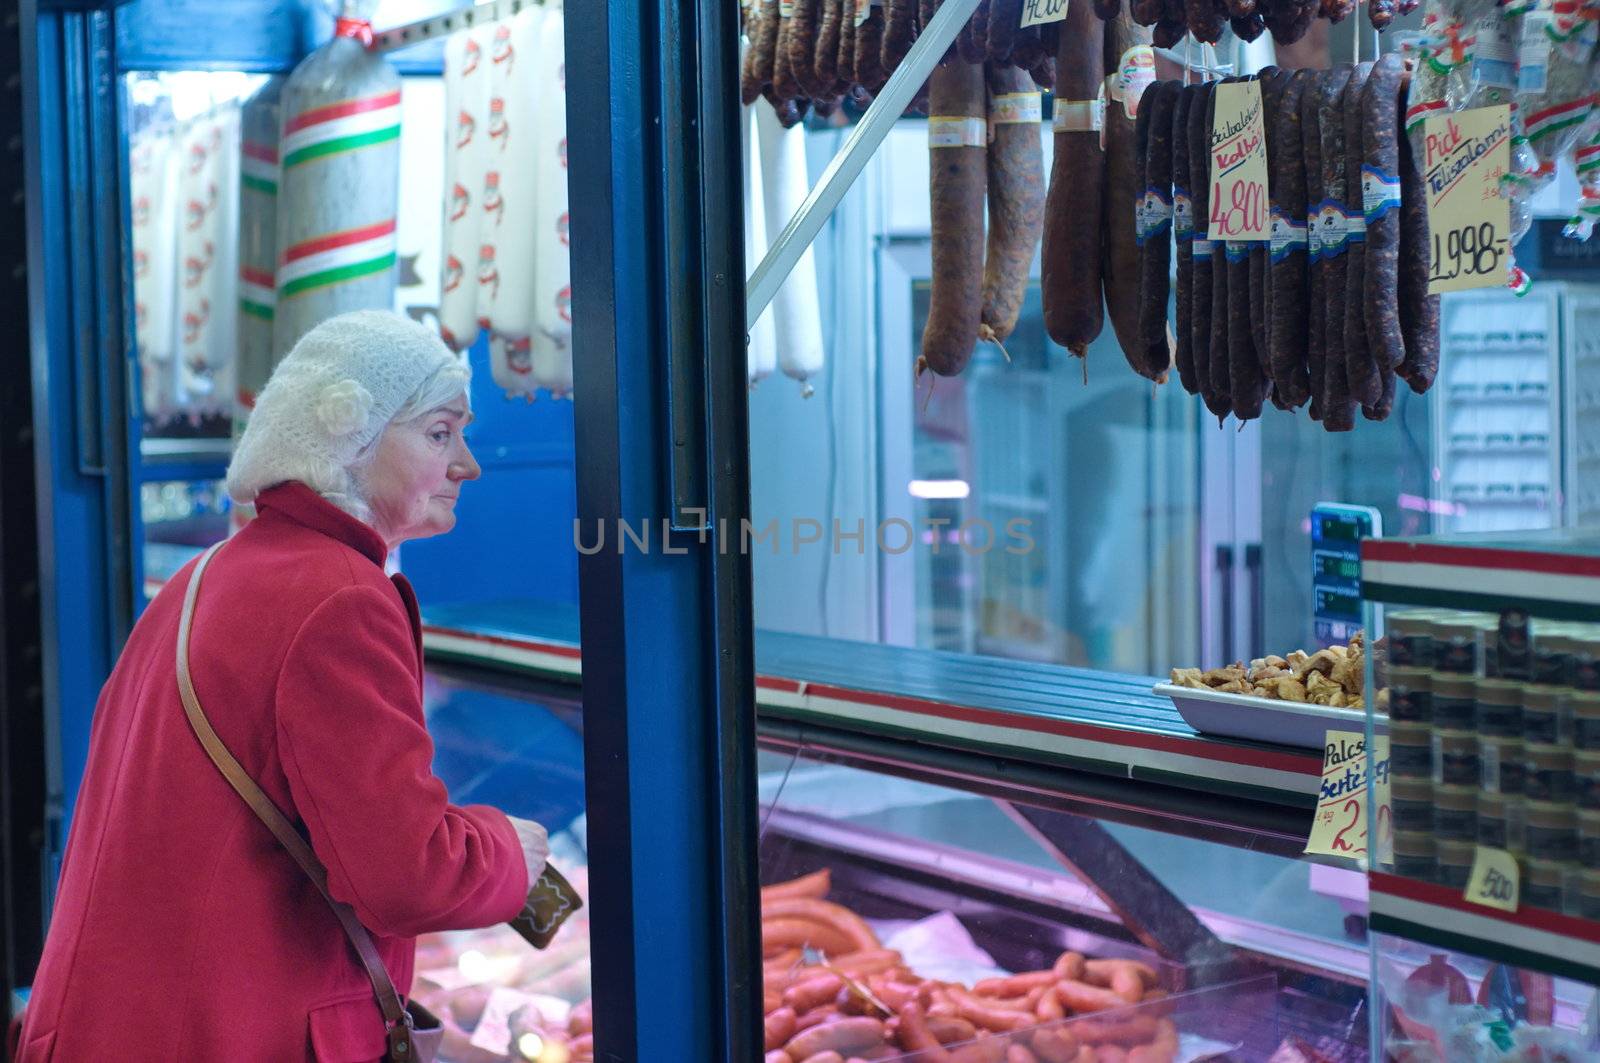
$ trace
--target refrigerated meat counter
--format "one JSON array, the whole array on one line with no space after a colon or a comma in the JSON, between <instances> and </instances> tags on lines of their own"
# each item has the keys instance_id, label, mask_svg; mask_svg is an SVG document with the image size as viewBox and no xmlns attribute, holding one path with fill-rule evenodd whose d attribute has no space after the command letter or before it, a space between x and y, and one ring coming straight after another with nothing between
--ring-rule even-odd
<instances>
[{"instance_id":1,"label":"refrigerated meat counter","mask_svg":"<svg viewBox=\"0 0 1600 1063\"><path fill-rule=\"evenodd\" d=\"M774 937L766 941L769 1018L788 1007L799 986L841 976L837 997L811 1010L880 1020L887 1039L859 1058L938 1058L908 1055L889 994L913 980L950 1038L991 1030L960 1016L988 1001L1016 1009L1028 999L994 999L1000 979L1031 971L1034 987L1069 956L1138 961L1154 973L1145 999L1124 1011L1049 1022L1049 1002L1032 1001L1034 1020L969 1047L975 1060L1064 1027L1085 1044L1111 1030L1144 1029L1149 1043L1108 1044L1103 1059L1367 1059L1365 896L1360 871L1301 859L1319 765L1306 753L1197 736L1139 679L1070 672L1057 677L1076 693L1049 687L1052 671L1005 663L1011 703L940 655L852 645L850 671L817 640L758 636L761 882L827 881L818 898L864 923L876 948L893 956L893 971L852 972L849 959L810 948L797 956ZM537 635L524 615L476 606L470 626L441 608L425 616L429 723L438 747L437 769L457 801L484 801L549 824L560 864L583 876L590 859L583 832L581 732L575 618L543 610ZM506 928L429 937L420 946L416 994L452 1023L453 1061L585 1059L588 1051L586 921L539 955ZM1173 1033L1170 1056L1149 1031Z\"/></svg>"}]
</instances>

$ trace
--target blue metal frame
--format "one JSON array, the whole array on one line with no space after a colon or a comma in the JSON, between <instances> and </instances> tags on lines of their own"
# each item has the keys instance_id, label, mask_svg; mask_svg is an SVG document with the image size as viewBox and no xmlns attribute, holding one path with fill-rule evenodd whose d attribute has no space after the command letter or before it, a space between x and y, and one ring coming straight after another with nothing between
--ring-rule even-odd
<instances>
[{"instance_id":1,"label":"blue metal frame","mask_svg":"<svg viewBox=\"0 0 1600 1063\"><path fill-rule=\"evenodd\" d=\"M599 1059L748 1060L761 1055L755 867L753 706L748 559L720 555L717 537L687 533L671 537L674 552L605 549L580 559L588 816L594 845L590 877L595 933L591 942ZM578 515L584 529L608 528L615 546L619 520L648 522L657 535L674 514L667 356L672 342L701 346L705 368L705 448L697 457L713 516L748 515L745 414L730 394L743 395L743 270L738 167L721 166L737 148L731 3L703 0L672 6L672 0L613 0L567 7L569 100L569 135L572 218Z\"/></svg>"}]
</instances>

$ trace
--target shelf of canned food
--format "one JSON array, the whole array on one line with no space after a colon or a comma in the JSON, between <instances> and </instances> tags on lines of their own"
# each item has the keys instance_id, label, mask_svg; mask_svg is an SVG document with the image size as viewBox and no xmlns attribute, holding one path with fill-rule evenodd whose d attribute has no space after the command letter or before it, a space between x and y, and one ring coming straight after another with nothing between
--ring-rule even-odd
<instances>
[{"instance_id":1,"label":"shelf of canned food","mask_svg":"<svg viewBox=\"0 0 1600 1063\"><path fill-rule=\"evenodd\" d=\"M1373 660L1374 709L1388 720L1393 860L1376 868L1371 883L1372 924L1379 929L1577 977L1600 981L1600 595L1587 581L1600 579L1600 541L1572 534L1530 537L1530 542L1461 545L1434 540L1401 540L1363 545L1363 595L1377 610L1384 634ZM1469 902L1464 895L1479 845L1512 852L1520 871L1519 910L1509 914Z\"/></svg>"}]
</instances>

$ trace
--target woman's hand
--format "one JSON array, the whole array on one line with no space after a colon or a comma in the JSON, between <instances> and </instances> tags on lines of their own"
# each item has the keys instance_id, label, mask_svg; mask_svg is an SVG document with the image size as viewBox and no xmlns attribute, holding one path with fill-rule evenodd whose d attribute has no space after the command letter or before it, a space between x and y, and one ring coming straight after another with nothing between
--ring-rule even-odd
<instances>
[{"instance_id":1,"label":"woman's hand","mask_svg":"<svg viewBox=\"0 0 1600 1063\"><path fill-rule=\"evenodd\" d=\"M526 863L530 890L542 873L549 857L549 847L547 830L543 826L533 821L508 816L519 838Z\"/></svg>"}]
</instances>

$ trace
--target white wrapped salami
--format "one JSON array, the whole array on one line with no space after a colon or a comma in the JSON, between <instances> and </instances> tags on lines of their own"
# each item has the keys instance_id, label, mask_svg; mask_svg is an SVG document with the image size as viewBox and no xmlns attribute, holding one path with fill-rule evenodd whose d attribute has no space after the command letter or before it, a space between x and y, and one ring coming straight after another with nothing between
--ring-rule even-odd
<instances>
[{"instance_id":1,"label":"white wrapped salami","mask_svg":"<svg viewBox=\"0 0 1600 1063\"><path fill-rule=\"evenodd\" d=\"M483 216L480 200L484 190L490 81L486 47L490 34L482 29L450 36L445 45L446 140L441 268L440 320L442 336L453 349L464 350L475 342L479 329L477 267Z\"/></svg>"},{"instance_id":2,"label":"white wrapped salami","mask_svg":"<svg viewBox=\"0 0 1600 1063\"><path fill-rule=\"evenodd\" d=\"M778 365L786 375L802 382L802 395L809 396L813 391L808 379L820 373L824 364L819 298L813 253L808 247L772 301ZM775 236L786 226L809 192L803 129L800 125L786 130L771 107L756 107L767 232Z\"/></svg>"},{"instance_id":3,"label":"white wrapped salami","mask_svg":"<svg viewBox=\"0 0 1600 1063\"><path fill-rule=\"evenodd\" d=\"M280 100L284 77L272 76L241 108L238 250L237 339L237 415L242 421L275 366L274 333L277 205L279 176L278 141L281 124Z\"/></svg>"},{"instance_id":4,"label":"white wrapped salami","mask_svg":"<svg viewBox=\"0 0 1600 1063\"><path fill-rule=\"evenodd\" d=\"M540 40L536 95L537 161L534 290L533 379L557 397L570 395L572 384L570 266L564 48L564 15L559 0L547 0Z\"/></svg>"},{"instance_id":5,"label":"white wrapped salami","mask_svg":"<svg viewBox=\"0 0 1600 1063\"><path fill-rule=\"evenodd\" d=\"M358 19L340 18L335 37L300 62L283 89L279 226L275 349L286 352L309 329L328 317L358 309L390 309L394 305L401 93L399 76L381 57L366 50L371 28Z\"/></svg>"},{"instance_id":6,"label":"white wrapped salami","mask_svg":"<svg viewBox=\"0 0 1600 1063\"><path fill-rule=\"evenodd\" d=\"M743 107L741 127L743 170L745 176L744 213L745 235L744 243L747 278L755 271L768 248L755 112L759 104ZM776 365L776 351L772 309L769 305L755 322L748 326L747 349L747 373L750 387L772 373Z\"/></svg>"},{"instance_id":7,"label":"white wrapped salami","mask_svg":"<svg viewBox=\"0 0 1600 1063\"><path fill-rule=\"evenodd\" d=\"M182 165L179 186L183 207L179 237L179 400L193 413L231 410L233 398L231 363L237 341L236 306L237 245L234 238L238 195L239 107L229 102L187 124L182 140Z\"/></svg>"},{"instance_id":8,"label":"white wrapped salami","mask_svg":"<svg viewBox=\"0 0 1600 1063\"><path fill-rule=\"evenodd\" d=\"M488 139L479 266L479 314L487 307L488 326L504 341L491 361L493 379L510 393L531 394L534 389L530 341L534 320L533 309L535 242L528 237L536 229L537 176L536 95L542 9L531 7L495 27L490 52L490 86Z\"/></svg>"},{"instance_id":9,"label":"white wrapped salami","mask_svg":"<svg viewBox=\"0 0 1600 1063\"><path fill-rule=\"evenodd\" d=\"M141 376L141 397L145 416L156 420L171 413L176 404L177 368L177 331L175 326L177 266L179 160L175 127L168 121L134 137L130 145L130 184L135 326L136 343Z\"/></svg>"}]
</instances>

